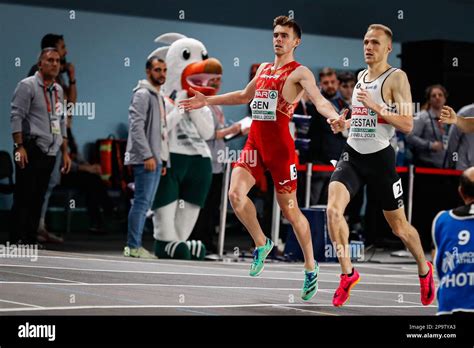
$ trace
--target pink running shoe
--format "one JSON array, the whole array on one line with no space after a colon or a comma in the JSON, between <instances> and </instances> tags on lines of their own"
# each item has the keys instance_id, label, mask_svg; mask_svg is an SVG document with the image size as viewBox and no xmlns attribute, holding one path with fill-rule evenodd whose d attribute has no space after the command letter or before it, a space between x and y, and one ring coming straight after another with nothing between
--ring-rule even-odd
<instances>
[{"instance_id":1,"label":"pink running shoe","mask_svg":"<svg viewBox=\"0 0 474 348\"><path fill-rule=\"evenodd\" d=\"M433 266L431 262L427 261L427 264L429 268L429 271L426 277L419 277L420 285L421 300L422 304L426 306L432 304L435 298L435 292L436 294L435 288L433 272Z\"/></svg>"},{"instance_id":2,"label":"pink running shoe","mask_svg":"<svg viewBox=\"0 0 474 348\"><path fill-rule=\"evenodd\" d=\"M343 306L350 298L350 291L361 279L359 274L357 270L353 269L353 275L349 277L347 274L341 274L340 278L340 282L339 286L336 291L333 298L333 305L337 307Z\"/></svg>"}]
</instances>

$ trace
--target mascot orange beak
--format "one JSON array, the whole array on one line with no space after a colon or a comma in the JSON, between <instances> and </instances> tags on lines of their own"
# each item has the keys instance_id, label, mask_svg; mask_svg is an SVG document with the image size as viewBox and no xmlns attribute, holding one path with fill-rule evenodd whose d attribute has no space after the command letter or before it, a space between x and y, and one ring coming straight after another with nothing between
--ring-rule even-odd
<instances>
[{"instance_id":1,"label":"mascot orange beak","mask_svg":"<svg viewBox=\"0 0 474 348\"><path fill-rule=\"evenodd\" d=\"M181 80L182 88L188 91L188 95L192 96L194 94L188 90L190 87L207 96L211 96L216 94L217 90L214 86L209 85L209 81L222 75L222 66L218 59L210 58L205 60L189 64L184 70L181 76Z\"/></svg>"}]
</instances>

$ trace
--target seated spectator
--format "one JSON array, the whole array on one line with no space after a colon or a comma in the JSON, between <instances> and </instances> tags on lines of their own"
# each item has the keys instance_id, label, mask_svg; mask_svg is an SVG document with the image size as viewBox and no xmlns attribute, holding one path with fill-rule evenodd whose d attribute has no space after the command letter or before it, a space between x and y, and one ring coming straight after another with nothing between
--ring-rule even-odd
<instances>
[{"instance_id":1,"label":"seated spectator","mask_svg":"<svg viewBox=\"0 0 474 348\"><path fill-rule=\"evenodd\" d=\"M426 94L427 104L426 109L415 115L413 131L405 138L413 152L415 165L427 167L442 168L444 163L449 126L439 122L442 107L445 105L447 97L447 90L440 84L429 86L426 90Z\"/></svg>"},{"instance_id":2,"label":"seated spectator","mask_svg":"<svg viewBox=\"0 0 474 348\"><path fill-rule=\"evenodd\" d=\"M448 139L448 144L446 154L446 159L445 163L446 167L460 170L464 170L470 167L474 166L474 133L464 133L457 125L453 124L449 132ZM458 117L468 117L474 115L474 104L470 104L462 108L458 113Z\"/></svg>"},{"instance_id":3,"label":"seated spectator","mask_svg":"<svg viewBox=\"0 0 474 348\"><path fill-rule=\"evenodd\" d=\"M438 314L451 314L455 312L474 312L474 283L471 278L474 273L474 264L471 259L474 251L474 167L469 167L461 176L458 191L465 205L452 210L440 212L433 221L433 239L436 249L435 264L439 280L439 284L437 292L438 306Z\"/></svg>"},{"instance_id":4,"label":"seated spectator","mask_svg":"<svg viewBox=\"0 0 474 348\"><path fill-rule=\"evenodd\" d=\"M78 151L77 145L73 136L71 126L72 117L69 117L67 124L68 145L72 162L71 171L67 174L63 175L61 179L61 185L68 188L76 188L85 193L86 197L87 210L90 223L89 231L92 233L103 233L103 219L100 208L102 208L106 214L110 216L113 212L113 203L107 192L107 188L101 177L101 166L98 164L91 164L84 160Z\"/></svg>"}]
</instances>

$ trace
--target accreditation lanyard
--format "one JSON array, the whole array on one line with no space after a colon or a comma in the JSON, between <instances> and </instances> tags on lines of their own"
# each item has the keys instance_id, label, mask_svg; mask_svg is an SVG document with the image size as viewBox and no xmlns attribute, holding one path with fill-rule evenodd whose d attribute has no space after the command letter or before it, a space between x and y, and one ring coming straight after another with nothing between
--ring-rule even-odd
<instances>
[{"instance_id":1,"label":"accreditation lanyard","mask_svg":"<svg viewBox=\"0 0 474 348\"><path fill-rule=\"evenodd\" d=\"M60 125L59 120L56 114L56 110L53 111L50 98L45 84L43 84L43 91L46 104L49 117L50 117L51 130L53 134L60 134ZM58 102L58 96L56 88L52 88L54 89L54 104L56 108L56 106Z\"/></svg>"},{"instance_id":2,"label":"accreditation lanyard","mask_svg":"<svg viewBox=\"0 0 474 348\"><path fill-rule=\"evenodd\" d=\"M433 121L434 118L429 111L426 112L428 112L431 123L431 125L435 139L441 141L446 149L448 140L448 134L447 126L444 126L439 123L438 123L437 127L439 131L440 135L440 138L438 135L435 129L435 121Z\"/></svg>"},{"instance_id":3,"label":"accreditation lanyard","mask_svg":"<svg viewBox=\"0 0 474 348\"><path fill-rule=\"evenodd\" d=\"M52 115L52 108L51 104L50 99L48 96L49 94L47 90L46 86L43 82L43 90L45 101L47 106L47 110L49 115ZM58 100L58 96L56 88L52 88L54 89L55 105L57 104ZM54 83L53 81L53 85L54 87Z\"/></svg>"}]
</instances>

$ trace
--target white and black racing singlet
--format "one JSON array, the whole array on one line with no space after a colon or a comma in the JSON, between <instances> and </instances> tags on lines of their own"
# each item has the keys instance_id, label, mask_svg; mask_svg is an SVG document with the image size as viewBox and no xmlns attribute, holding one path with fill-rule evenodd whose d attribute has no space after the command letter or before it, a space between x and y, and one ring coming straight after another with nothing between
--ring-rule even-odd
<instances>
[{"instance_id":1,"label":"white and black racing singlet","mask_svg":"<svg viewBox=\"0 0 474 348\"><path fill-rule=\"evenodd\" d=\"M390 140L393 136L395 132L395 128L381 117L374 111L366 107L357 100L357 93L363 89L368 91L376 104L381 105L389 110L394 111L394 107L386 103L382 94L382 88L385 81L389 75L399 69L395 68L390 68L382 74L376 79L372 81L366 81L368 71L365 70L356 85L353 92L352 99L352 113L349 137L347 143L358 152L362 154L374 153L385 148L390 144Z\"/></svg>"}]
</instances>

